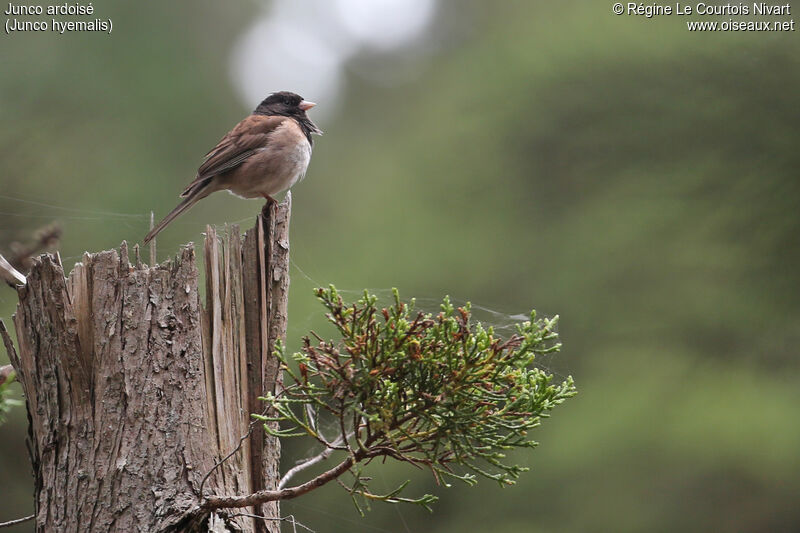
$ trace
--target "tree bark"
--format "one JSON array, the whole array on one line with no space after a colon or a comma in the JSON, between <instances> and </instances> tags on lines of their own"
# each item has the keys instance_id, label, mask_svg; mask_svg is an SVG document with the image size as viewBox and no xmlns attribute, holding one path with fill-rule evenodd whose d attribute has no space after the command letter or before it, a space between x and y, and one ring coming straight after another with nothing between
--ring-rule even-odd
<instances>
[{"instance_id":1,"label":"tree bark","mask_svg":"<svg viewBox=\"0 0 800 533\"><path fill-rule=\"evenodd\" d=\"M280 450L278 441L251 422L250 414L265 411L257 397L282 385L277 361L271 354L277 340L285 337L288 293L288 235L291 195L279 206L266 206L255 226L241 238L235 225L220 243L214 228L208 228L204 248L206 306L200 304L195 251L189 243L174 260L148 267L138 259L130 265L127 248L86 255L66 279L58 258L45 254L35 260L25 286L19 289L19 304L14 318L19 348L18 355L2 323L0 330L25 395L29 420L29 448L35 479L35 523L38 532L177 531L212 531L279 532L278 502L238 511L214 510L186 521L187 512L206 497L241 495L277 488ZM265 516L274 520L260 520L242 514Z\"/></svg>"}]
</instances>

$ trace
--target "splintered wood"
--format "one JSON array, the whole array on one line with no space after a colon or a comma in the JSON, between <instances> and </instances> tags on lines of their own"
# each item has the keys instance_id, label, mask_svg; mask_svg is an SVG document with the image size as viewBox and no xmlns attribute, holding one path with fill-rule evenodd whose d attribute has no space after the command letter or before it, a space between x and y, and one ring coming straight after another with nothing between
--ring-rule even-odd
<instances>
[{"instance_id":1,"label":"splintered wood","mask_svg":"<svg viewBox=\"0 0 800 533\"><path fill-rule=\"evenodd\" d=\"M277 486L280 450L277 440L266 435L260 424L251 424L250 413L264 413L265 405L257 398L281 385L277 361L271 354L277 340L285 337L288 284L290 195L280 206L266 207L255 226L241 238L235 225L220 236L209 227L203 249L207 303L201 306L194 246L186 245L174 260L148 267L137 260L131 265L125 243L120 250L87 254L66 279L58 259L46 254L35 260L25 286L19 288L19 304L14 320L18 341L18 354L2 323L0 331L25 394L30 422L30 451L35 475L36 531L209 531L208 523L182 523L187 511L197 505L203 495L241 495ZM219 513L212 519L215 531L278 532L280 522ZM280 516L277 501L246 513L275 519Z\"/></svg>"}]
</instances>

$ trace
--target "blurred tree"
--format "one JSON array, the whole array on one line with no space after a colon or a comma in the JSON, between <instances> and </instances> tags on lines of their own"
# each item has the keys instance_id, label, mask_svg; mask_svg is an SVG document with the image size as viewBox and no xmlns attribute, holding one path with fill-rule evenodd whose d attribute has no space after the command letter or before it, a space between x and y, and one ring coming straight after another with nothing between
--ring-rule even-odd
<instances>
[{"instance_id":1,"label":"blurred tree","mask_svg":"<svg viewBox=\"0 0 800 533\"><path fill-rule=\"evenodd\" d=\"M800 130L800 44L795 33L687 32L680 17L645 19L611 15L610 5L587 0L486 2L440 1L438 20L429 30L435 53L420 61L413 49L404 54L412 75L382 85L348 73L340 110L326 123L307 179L296 188L290 338L324 328L305 289L332 281L342 288L390 288L438 300L442 294L464 295L494 311L555 310L567 318L560 331L570 349L566 358L540 361L555 373L576 375L582 394L541 430L542 444L533 458L536 475L523 477L514 492L455 488L443 494L434 514L380 507L354 524L335 491L322 491L284 507L314 529L328 532L362 530L456 532L489 523L501 531L791 531L800 528L799 428L800 376L800 254L795 243L800 225L797 207ZM104 6L120 25L109 38L37 35L8 37L0 51L0 140L1 194L79 210L32 209L0 198L0 217L0 254L11 240L26 239L41 222L59 218L65 227L62 254L77 261L84 249L101 249L142 238L150 209L165 213L209 142L217 140L244 112L227 79L229 52L259 6L181 0L143 11L140 5L116 1ZM162 251L199 236L206 222L221 223L253 215L258 207L220 196L161 239ZM25 480L24 420L12 414L5 430L21 437L0 442L0 471L10 479ZM8 509L29 505L30 484L8 493ZM352 59L353 73L390 59L379 55ZM310 451L301 444L285 449L288 465ZM13 313L13 299L2 289L0 309L5 317ZM411 480L421 490L435 490L426 477ZM111 211L136 217L98 215L90 211ZM304 12L292 21L303 30ZM387 464L389 477L402 475Z\"/></svg>"}]
</instances>

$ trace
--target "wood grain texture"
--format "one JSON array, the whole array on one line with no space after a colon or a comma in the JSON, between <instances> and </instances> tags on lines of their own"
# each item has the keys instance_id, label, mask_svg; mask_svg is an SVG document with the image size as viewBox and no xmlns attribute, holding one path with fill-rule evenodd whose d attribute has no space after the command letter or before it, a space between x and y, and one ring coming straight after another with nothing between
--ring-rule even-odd
<instances>
[{"instance_id":1,"label":"wood grain texture","mask_svg":"<svg viewBox=\"0 0 800 533\"><path fill-rule=\"evenodd\" d=\"M291 193L287 193L286 199L281 205L267 204L262 212L266 234L265 242L266 250L264 256L269 262L261 272L266 288L262 293L264 299L261 307L268 310L266 322L260 322L266 325L266 331L262 331L263 347L261 362L264 390L275 393L281 389L283 384L278 360L273 354L278 340L285 342L288 317L289 260L289 226L292 200ZM263 452L261 459L262 469L260 478L264 482L254 488L254 492L262 490L276 490L280 479L280 440L263 434L261 448ZM261 505L260 512L261 516L279 516L279 502L273 501ZM261 523L258 532L269 531L270 524ZM275 530L279 531L279 526L275 523ZM263 408L263 401L259 407Z\"/></svg>"},{"instance_id":2,"label":"wood grain texture","mask_svg":"<svg viewBox=\"0 0 800 533\"><path fill-rule=\"evenodd\" d=\"M277 363L271 352L277 340L285 337L288 288L288 228L291 200L289 196L281 205L259 216L256 226L242 238L234 225L221 238L210 227L203 250L206 286L205 309L200 302L195 252L189 244L172 260L153 266L143 265L135 248L135 262L129 263L126 243L119 250L86 255L66 279L58 259L47 254L36 259L25 286L18 289L19 303L14 319L18 341L18 352L1 323L0 332L25 394L30 425L29 446L35 478L36 532L163 531L210 531L247 531L279 532L279 523L238 516L239 512L221 510L190 523L183 522L188 510L196 507L202 496L240 496L277 486L280 449L276 439L268 438L257 424L250 439L250 412L262 412L265 405L256 398L280 383ZM277 518L279 510L276 503L249 512Z\"/></svg>"}]
</instances>

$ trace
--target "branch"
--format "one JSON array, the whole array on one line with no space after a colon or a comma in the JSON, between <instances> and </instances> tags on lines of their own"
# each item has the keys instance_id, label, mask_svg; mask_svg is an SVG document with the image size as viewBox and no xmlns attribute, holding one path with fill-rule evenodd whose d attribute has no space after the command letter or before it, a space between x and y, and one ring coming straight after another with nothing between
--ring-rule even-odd
<instances>
[{"instance_id":1,"label":"branch","mask_svg":"<svg viewBox=\"0 0 800 533\"><path fill-rule=\"evenodd\" d=\"M293 514L282 517L275 518L259 515L247 513L238 513L236 514L230 515L230 518L241 517L246 517L258 519L266 521L274 521L289 522L292 526L294 532L296 532L298 526L303 529L312 533L316 533L315 531L296 520Z\"/></svg>"},{"instance_id":2,"label":"branch","mask_svg":"<svg viewBox=\"0 0 800 533\"><path fill-rule=\"evenodd\" d=\"M5 522L0 523L0 528L11 527L31 520L35 518L35 515L31 515L26 517Z\"/></svg>"},{"instance_id":3,"label":"branch","mask_svg":"<svg viewBox=\"0 0 800 533\"><path fill-rule=\"evenodd\" d=\"M6 365L1 367L0 368L0 386L6 383L9 379L14 370L12 365Z\"/></svg>"},{"instance_id":4,"label":"branch","mask_svg":"<svg viewBox=\"0 0 800 533\"><path fill-rule=\"evenodd\" d=\"M21 285L25 285L27 282L26 277L15 268L0 254L0 276L9 286L14 287Z\"/></svg>"},{"instance_id":5,"label":"branch","mask_svg":"<svg viewBox=\"0 0 800 533\"><path fill-rule=\"evenodd\" d=\"M37 230L33 236L33 242L26 245L18 242L13 242L10 246L12 253L9 257L9 262L18 270L27 272L31 268L32 257L38 255L39 253L52 251L57 249L62 235L62 230L60 226L56 221Z\"/></svg>"},{"instance_id":6,"label":"branch","mask_svg":"<svg viewBox=\"0 0 800 533\"><path fill-rule=\"evenodd\" d=\"M280 437L310 436L323 443L324 450L292 467L278 483L278 490L262 496L280 500L292 493L280 493L297 473L330 458L334 449L346 446L356 483L348 489L352 496L395 502L404 501L425 505L431 501L427 496L416 500L377 495L366 489L370 478L359 476L356 465L381 456L431 471L438 484L444 475L473 485L475 474L504 484L513 484L525 468L504 461L507 448L532 448L537 444L528 437L528 431L537 427L548 412L576 393L571 377L553 384L553 376L534 366L535 356L559 350L555 328L558 319L537 319L534 311L528 320L517 324L517 333L504 340L471 319L470 306L456 307L445 297L438 315L414 312L414 301L405 304L394 290L394 305L379 309L376 297L366 292L356 303L346 304L333 286L315 292L328 312L326 316L342 336L338 342L324 340L312 331L318 345L305 336L301 351L288 356L281 345L275 350L282 367L300 389L289 397L262 399L275 407L277 413L264 421L284 423L289 427L273 433ZM339 438L329 442L319 430L314 408L331 412L339 426ZM302 487L313 488L333 478L325 474ZM461 467L469 473L459 474L450 467ZM291 370L296 363L300 374ZM240 500L241 505L254 500Z\"/></svg>"},{"instance_id":7,"label":"branch","mask_svg":"<svg viewBox=\"0 0 800 533\"><path fill-rule=\"evenodd\" d=\"M279 482L278 489L282 489L287 485L289 480L298 473L306 469L327 459L334 451L346 449L341 445L348 445L347 449L349 452L349 440L360 432L361 427L360 425L353 431L346 434L342 433L332 442L325 438L313 422L314 418L314 414L311 405L307 403L306 408L306 413L311 427L323 442L326 447L323 451L316 455L301 461L295 466L286 472ZM366 422L363 427L367 427Z\"/></svg>"},{"instance_id":8,"label":"branch","mask_svg":"<svg viewBox=\"0 0 800 533\"><path fill-rule=\"evenodd\" d=\"M305 337L302 350L291 357L299 366L299 376L294 373L280 343L274 353L298 390L287 396L266 395L262 400L277 411L272 416L252 415L263 422L286 422L289 429L266 430L278 437L309 435L323 444L323 451L298 463L281 477L276 490L264 490L241 496L206 496L187 515L197 520L218 509L236 509L299 497L336 479L348 471L356 477L352 487L345 487L353 498L421 504L427 508L436 498L428 494L419 499L399 498L407 483L387 495L374 494L366 488L370 478L362 477L356 466L382 456L430 470L438 483L443 475L474 485L475 475L512 485L524 468L502 462L504 449L536 446L526 436L551 409L576 393L571 377L556 385L551 384L552 376L532 366L536 355L559 350L554 328L558 318L537 320L533 311L530 320L517 325L518 333L505 341L494 336L492 329L470 324L470 307L456 308L445 297L439 315L419 314L411 319L412 305L403 304L395 290L396 305L377 313L377 297L367 294L353 306L345 306L334 288L317 290L317 294L329 312L328 317L342 335L342 345L320 340L316 347ZM303 484L286 489L290 480L298 473L329 458L335 450L347 451L344 461ZM333 441L322 435L314 408L328 410L338 421L340 435ZM450 465L460 466L472 473L458 474ZM352 432L346 429L352 416Z\"/></svg>"},{"instance_id":9,"label":"branch","mask_svg":"<svg viewBox=\"0 0 800 533\"><path fill-rule=\"evenodd\" d=\"M340 435L334 442L328 444L327 448L317 455L304 460L286 472L279 482L278 489L283 489L291 478L298 473L328 458L337 448L339 446L351 438L354 434L352 431L344 440Z\"/></svg>"},{"instance_id":10,"label":"branch","mask_svg":"<svg viewBox=\"0 0 800 533\"><path fill-rule=\"evenodd\" d=\"M354 456L350 456L336 466L304 484L292 488L277 490L264 490L245 496L233 496L227 497L211 496L206 498L199 506L199 510L210 511L223 508L241 508L273 501L292 499L307 493L331 481L344 473L358 461L363 458L358 451Z\"/></svg>"}]
</instances>

